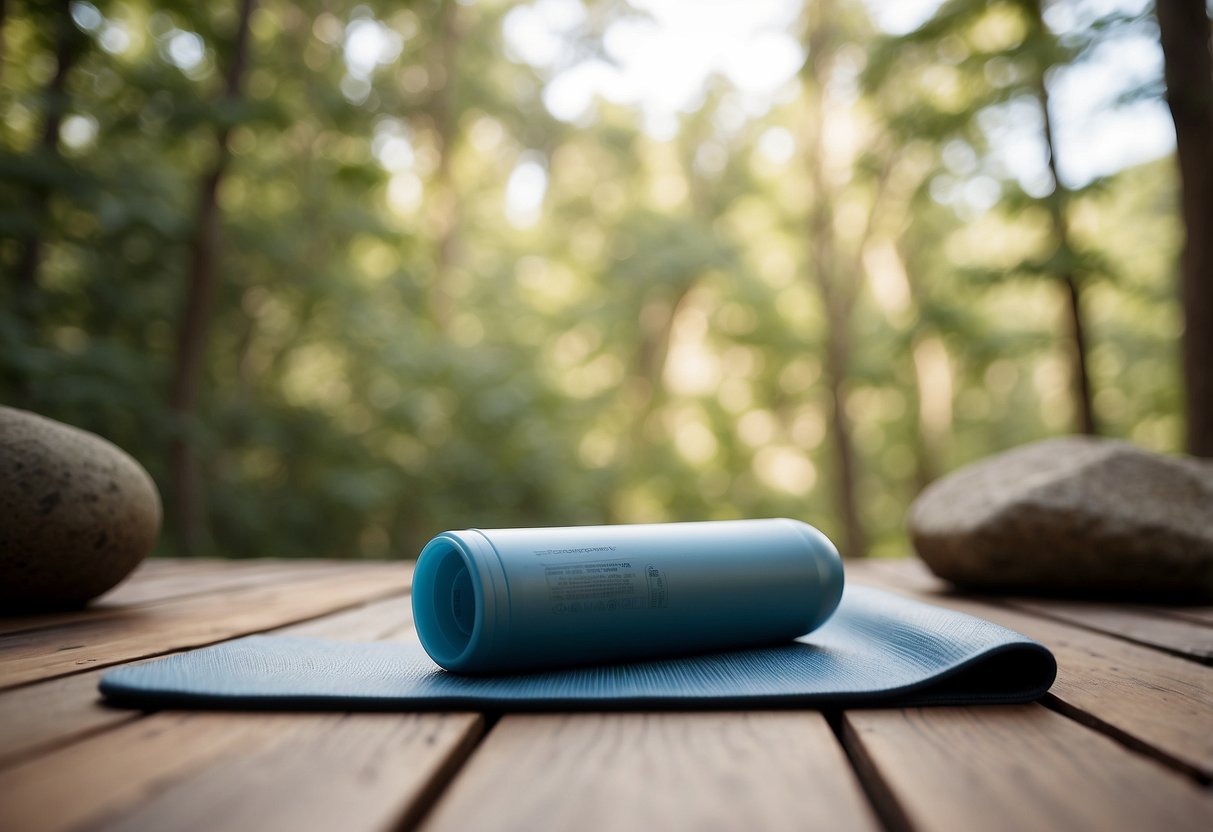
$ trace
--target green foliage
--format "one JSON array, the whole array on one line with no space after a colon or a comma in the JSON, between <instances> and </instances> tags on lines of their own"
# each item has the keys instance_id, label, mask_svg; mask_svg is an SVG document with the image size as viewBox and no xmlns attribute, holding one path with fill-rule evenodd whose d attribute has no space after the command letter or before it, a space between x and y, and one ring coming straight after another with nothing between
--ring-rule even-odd
<instances>
[{"instance_id":1,"label":"green foliage","mask_svg":"<svg viewBox=\"0 0 1213 832\"><path fill-rule=\"evenodd\" d=\"M599 101L586 125L557 122L543 106L544 72L507 57L501 25L511 3L258 2L241 96L220 95L233 51L239 3L77 2L68 26L45 4L11 4L2 25L5 46L0 105L0 399L108 436L147 465L167 497L172 487L169 447L182 439L199 448L209 553L231 556L407 556L443 528L793 515L838 533L823 356L830 334L846 329L852 346L843 395L860 462L859 500L878 554L904 550L902 518L909 500L930 477L994 451L1068 427L1057 285L1032 278L1068 271L1090 278L1096 405L1110 433L1168 451L1178 444L1177 308L1170 275L1177 245L1173 175L1166 159L1067 194L1075 246L1052 251L1044 242L1048 204L986 166L990 140L976 116L1032 93L1032 71L1081 58L1106 31L1144 21L1099 20L1082 40L1016 36L1022 3L949 2L925 28L893 42L872 36L861 3L838 3L851 52L840 52L865 82L841 107L860 146L836 164L837 190L815 192L805 153L807 82L768 113L722 129L740 94L718 77L668 142L645 135L636 111ZM219 184L218 276L197 410L180 419L168 408L203 179L226 151L231 157ZM826 203L855 303L845 320L831 319L814 289L811 208ZM546 196L533 222L503 211L510 176L530 162L546 171ZM635 11L623 3L592 4L570 54L602 57L602 32ZM389 59L354 73L342 50L356 26L368 26L401 48ZM980 213L937 197L944 179L959 185L980 175L996 179L1002 198ZM31 239L42 251L34 284L23 283L18 268ZM963 174L947 166L949 143L979 160ZM52 85L65 37L73 59L60 93ZM764 151L772 137L796 145L788 159ZM52 114L64 117L56 141L41 139ZM179 552L175 516L160 551Z\"/></svg>"}]
</instances>

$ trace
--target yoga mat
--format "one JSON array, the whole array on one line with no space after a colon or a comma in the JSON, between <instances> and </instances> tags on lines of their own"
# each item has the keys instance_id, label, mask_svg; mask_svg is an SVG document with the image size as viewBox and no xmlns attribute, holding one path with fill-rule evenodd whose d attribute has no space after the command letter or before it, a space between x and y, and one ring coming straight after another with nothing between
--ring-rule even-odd
<instances>
[{"instance_id":1,"label":"yoga mat","mask_svg":"<svg viewBox=\"0 0 1213 832\"><path fill-rule=\"evenodd\" d=\"M108 703L133 708L305 709L426 711L460 709L506 711L732 708L772 706L838 707L1028 702L1047 692L1056 675L1056 661L1045 646L990 622L865 587L847 587L838 610L822 628L793 642L767 647L644 662L493 676L469 676L447 673L431 661L418 643L355 643L270 635L253 636L108 672L99 685Z\"/></svg>"}]
</instances>

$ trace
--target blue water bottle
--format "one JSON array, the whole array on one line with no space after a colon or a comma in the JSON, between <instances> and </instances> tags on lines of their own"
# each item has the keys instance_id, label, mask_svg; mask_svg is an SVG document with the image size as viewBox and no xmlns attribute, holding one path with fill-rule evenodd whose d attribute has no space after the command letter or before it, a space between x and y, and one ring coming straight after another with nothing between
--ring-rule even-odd
<instances>
[{"instance_id":1,"label":"blue water bottle","mask_svg":"<svg viewBox=\"0 0 1213 832\"><path fill-rule=\"evenodd\" d=\"M428 655L445 669L466 673L487 673L640 659L775 643L792 639L819 627L837 608L844 585L843 568L836 549L819 530L789 518L688 523L550 528L448 531L432 539L420 553L413 579L412 600L415 628Z\"/></svg>"}]
</instances>

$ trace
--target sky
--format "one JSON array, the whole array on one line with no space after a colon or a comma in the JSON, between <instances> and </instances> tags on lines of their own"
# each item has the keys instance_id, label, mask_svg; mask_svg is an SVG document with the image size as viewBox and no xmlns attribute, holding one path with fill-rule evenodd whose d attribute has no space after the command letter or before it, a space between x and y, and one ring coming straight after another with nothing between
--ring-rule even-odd
<instances>
[{"instance_id":1,"label":"sky","mask_svg":"<svg viewBox=\"0 0 1213 832\"><path fill-rule=\"evenodd\" d=\"M512 57L554 71L544 102L555 117L574 123L586 117L595 96L640 108L646 131L658 139L673 137L680 113L694 110L701 102L706 80L714 73L724 74L742 92L748 116L759 116L783 96L793 94L792 82L804 56L792 33L801 2L790 0L628 0L652 19L614 23L606 32L605 48L612 61L592 60L566 65L568 35L586 16L581 0L538 0L511 10L505 21L506 46ZM1162 78L1162 55L1156 40L1136 35L1109 43L1083 65L1058 74L1050 80L1061 177L1072 186L1169 153L1174 148L1174 132L1164 104L1155 101L1115 107L1117 97L1140 81ZM1036 115L1019 114L995 126L999 159L1030 193L1048 192L1049 183ZM865 0L877 26L889 33L906 33L928 19L941 0ZM1145 0L1068 0L1052 4L1047 14L1048 25L1061 34L1111 10L1140 10Z\"/></svg>"},{"instance_id":2,"label":"sky","mask_svg":"<svg viewBox=\"0 0 1213 832\"><path fill-rule=\"evenodd\" d=\"M795 76L805 56L795 34L803 0L626 0L639 14L608 26L603 45L609 59L579 57L571 47L573 35L587 18L586 0L536 0L520 3L504 17L504 39L508 57L544 69L549 77L544 94L545 105L556 118L576 124L591 119L596 97L639 109L646 132L660 141L675 137L681 116L701 106L709 78L718 73L739 90L732 109L716 115L726 130L763 115L776 103L796 96ZM1156 38L1134 33L1108 41L1080 64L1054 73L1049 82L1060 175L1065 184L1077 188L1097 177L1167 155L1174 150L1174 128L1164 103L1156 99L1124 104L1117 98L1145 82L1162 83L1162 53ZM1038 110L1030 105L994 113L981 120L992 142L991 161L1015 177L1028 194L1039 197L1052 191ZM341 91L358 104L371 88L367 79L376 66L393 62L401 53L401 36L366 15L354 17L343 32L347 73ZM523 227L537 220L548 180L543 160L530 153L517 164L507 188L505 211L512 222ZM1113 11L1140 12L1149 0L1057 0L1046 2L1045 21L1057 34L1082 30L1090 21ZM930 18L942 0L863 0L876 26L890 35L909 32ZM965 201L969 213L990 208L999 196L994 179L969 172L968 180L935 195L941 202ZM789 160L797 151L790 132L774 130L762 150L773 159ZM170 44L188 64L191 43ZM975 166L961 159L961 169Z\"/></svg>"},{"instance_id":3,"label":"sky","mask_svg":"<svg viewBox=\"0 0 1213 832\"><path fill-rule=\"evenodd\" d=\"M636 19L616 22L605 33L605 49L610 59L569 60L571 35L587 16L585 0L535 0L517 5L505 16L505 43L509 56L547 70L551 77L544 94L545 104L555 117L575 123L587 117L597 96L639 108L647 133L661 140L675 136L680 115L698 108L710 76L723 73L741 93L736 120L760 116L785 96L795 96L794 76L804 57L793 31L804 0L626 0L640 13ZM1108 42L1086 61L1050 77L1051 110L1056 128L1060 176L1067 185L1082 186L1093 178L1166 155L1174 150L1174 130L1165 105L1157 99L1118 105L1118 96L1144 82L1162 83L1162 54L1156 39L1137 34ZM1051 190L1037 111L1028 108L986 121L998 163L1013 174L1028 193L1039 197ZM360 103L370 90L369 77L377 66L392 63L402 52L403 38L359 8L352 20L332 37L342 40L347 71L341 90L352 102ZM1055 0L1046 3L1046 23L1059 34L1084 27L1089 21L1115 10L1139 12L1149 0ZM535 217L547 181L542 161L528 156L520 164L508 188L507 210L523 224ZM891 34L906 33L921 24L938 8L942 0L864 0L877 27ZM72 15L84 29L98 32L103 49L120 53L131 45L131 35L118 20L107 20L91 3L72 2ZM166 57L188 74L206 70L204 45L198 34L176 30L161 40ZM66 120L67 139L88 140L90 127L81 116ZM796 151L792 145L775 154L790 158Z\"/></svg>"}]
</instances>

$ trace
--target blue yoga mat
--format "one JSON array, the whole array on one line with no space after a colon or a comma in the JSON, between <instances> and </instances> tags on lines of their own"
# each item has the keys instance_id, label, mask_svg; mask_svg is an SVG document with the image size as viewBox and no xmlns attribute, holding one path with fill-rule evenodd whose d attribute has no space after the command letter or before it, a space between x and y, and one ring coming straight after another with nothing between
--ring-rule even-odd
<instances>
[{"instance_id":1,"label":"blue yoga mat","mask_svg":"<svg viewBox=\"0 0 1213 832\"><path fill-rule=\"evenodd\" d=\"M774 706L837 707L1028 702L1045 694L1056 676L1056 660L1046 648L1024 636L984 620L865 587L848 587L836 614L821 629L794 642L769 647L653 661L508 675L464 676L441 670L416 643L355 643L270 635L245 638L106 673L99 688L111 704L144 709L172 708L378 710L419 711L459 709L521 711L588 709L719 708Z\"/></svg>"}]
</instances>

